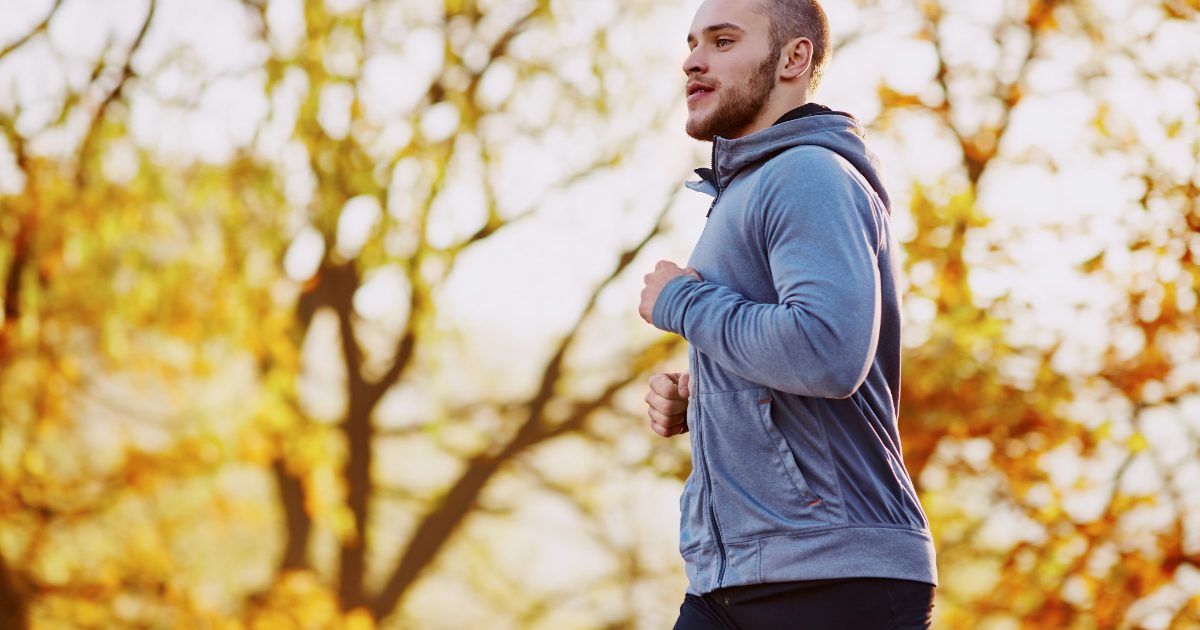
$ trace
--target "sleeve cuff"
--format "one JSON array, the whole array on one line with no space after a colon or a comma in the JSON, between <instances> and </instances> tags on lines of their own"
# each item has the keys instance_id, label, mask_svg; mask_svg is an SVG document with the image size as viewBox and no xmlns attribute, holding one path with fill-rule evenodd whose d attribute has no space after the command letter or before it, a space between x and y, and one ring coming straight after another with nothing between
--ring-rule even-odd
<instances>
[{"instance_id":1,"label":"sleeve cuff","mask_svg":"<svg viewBox=\"0 0 1200 630\"><path fill-rule=\"evenodd\" d=\"M680 298L690 289L692 284L701 282L691 275L682 275L668 281L656 300L652 313L651 322L657 328L683 336L683 317L684 313L683 302Z\"/></svg>"}]
</instances>

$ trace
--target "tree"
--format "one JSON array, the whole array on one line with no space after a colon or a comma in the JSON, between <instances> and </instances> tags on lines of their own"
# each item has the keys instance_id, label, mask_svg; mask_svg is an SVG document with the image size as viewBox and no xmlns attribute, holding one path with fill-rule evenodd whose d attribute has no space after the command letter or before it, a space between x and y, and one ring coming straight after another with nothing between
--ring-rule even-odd
<instances>
[{"instance_id":1,"label":"tree","mask_svg":"<svg viewBox=\"0 0 1200 630\"><path fill-rule=\"evenodd\" d=\"M86 2L24 7L22 32L0 37L0 271L5 279L0 347L0 601L4 627L83 626L374 627L659 627L669 624L684 581L674 546L673 497L690 470L684 441L651 440L640 414L644 376L682 363L681 339L659 335L632 317L639 272L657 257L680 258L702 220L678 182L704 154L679 147L677 54L689 11L649 2L246 0L205 7L149 0L103 20ZM828 3L839 45L822 100L863 117L889 166L906 256L906 322L901 424L906 463L923 496L939 547L938 627L1195 627L1197 471L1195 270L1198 52L1178 52L1198 34L1194 3ZM1067 211L1006 190L1084 191L1105 191ZM526 257L525 276L497 270ZM1038 121L1072 107L1051 126Z\"/></svg>"}]
</instances>

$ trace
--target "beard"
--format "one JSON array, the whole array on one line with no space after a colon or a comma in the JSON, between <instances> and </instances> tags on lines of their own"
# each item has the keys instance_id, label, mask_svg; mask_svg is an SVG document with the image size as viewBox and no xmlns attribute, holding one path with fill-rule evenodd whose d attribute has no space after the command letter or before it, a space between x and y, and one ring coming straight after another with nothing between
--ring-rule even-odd
<instances>
[{"instance_id":1,"label":"beard","mask_svg":"<svg viewBox=\"0 0 1200 630\"><path fill-rule=\"evenodd\" d=\"M753 69L751 74L744 83L729 88L720 98L714 110L707 116L699 119L689 116L685 129L686 133L693 138L702 141L712 141L715 136L730 137L753 122L767 102L775 86L775 73L778 62L777 54L769 54ZM720 81L714 84L714 90L721 87Z\"/></svg>"}]
</instances>

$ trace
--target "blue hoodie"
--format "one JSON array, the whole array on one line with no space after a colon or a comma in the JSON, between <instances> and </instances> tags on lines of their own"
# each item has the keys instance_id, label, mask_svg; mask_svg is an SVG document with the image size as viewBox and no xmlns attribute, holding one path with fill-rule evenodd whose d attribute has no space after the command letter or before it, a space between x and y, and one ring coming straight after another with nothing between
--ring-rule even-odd
<instances>
[{"instance_id":1,"label":"blue hoodie","mask_svg":"<svg viewBox=\"0 0 1200 630\"><path fill-rule=\"evenodd\" d=\"M682 494L680 546L692 595L723 587L800 580L857 577L901 578L937 585L934 545L927 520L902 460L897 420L900 385L900 322L896 248L890 229L890 203L876 158L865 145L861 125L846 115L817 115L786 121L739 139L714 138L712 169L698 169L703 180L687 186L714 196L708 222L688 262L704 279L682 276L668 282L653 308L652 324L688 340L691 378L688 417L693 467Z\"/></svg>"}]
</instances>

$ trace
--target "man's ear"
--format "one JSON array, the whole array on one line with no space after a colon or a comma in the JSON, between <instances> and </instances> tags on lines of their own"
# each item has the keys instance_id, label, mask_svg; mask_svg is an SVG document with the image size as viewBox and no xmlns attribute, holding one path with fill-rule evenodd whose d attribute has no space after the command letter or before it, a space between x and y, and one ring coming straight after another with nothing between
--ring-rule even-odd
<instances>
[{"instance_id":1,"label":"man's ear","mask_svg":"<svg viewBox=\"0 0 1200 630\"><path fill-rule=\"evenodd\" d=\"M788 42L781 51L783 66L780 73L781 78L788 80L803 76L811 67L812 63L813 43L807 37L799 37Z\"/></svg>"}]
</instances>

